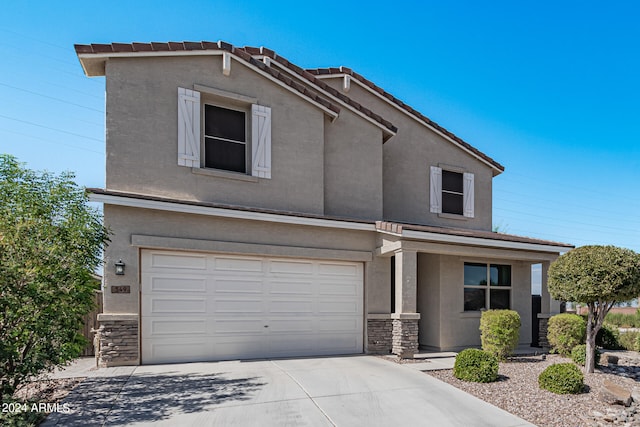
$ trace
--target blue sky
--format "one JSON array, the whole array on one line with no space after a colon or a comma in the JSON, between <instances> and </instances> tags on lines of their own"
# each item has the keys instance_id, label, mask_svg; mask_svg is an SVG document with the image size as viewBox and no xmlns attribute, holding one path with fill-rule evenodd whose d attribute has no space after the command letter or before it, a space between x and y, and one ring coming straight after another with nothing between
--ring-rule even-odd
<instances>
[{"instance_id":1,"label":"blue sky","mask_svg":"<svg viewBox=\"0 0 640 427\"><path fill-rule=\"evenodd\" d=\"M494 222L503 232L576 244L612 244L640 251L640 25L640 4L630 1L604 3L589 1L537 2L407 1L362 3L206 1L155 2L137 1L81 2L72 0L61 3L45 1L16 1L3 3L0 29L0 152L13 154L31 168L75 171L79 185L104 187L104 79L84 77L72 44L123 42L224 40L236 45L267 46L302 67L349 66L503 164L507 171L494 179Z\"/></svg>"}]
</instances>

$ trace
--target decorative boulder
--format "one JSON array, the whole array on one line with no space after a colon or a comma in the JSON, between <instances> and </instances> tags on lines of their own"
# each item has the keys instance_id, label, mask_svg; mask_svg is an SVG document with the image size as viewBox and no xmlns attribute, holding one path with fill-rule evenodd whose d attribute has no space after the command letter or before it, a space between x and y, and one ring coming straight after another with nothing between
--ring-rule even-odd
<instances>
[{"instance_id":1,"label":"decorative boulder","mask_svg":"<svg viewBox=\"0 0 640 427\"><path fill-rule=\"evenodd\" d=\"M632 397L630 391L619 385L614 383L609 380L605 380L600 395L601 400L611 405L617 404L626 406L626 407L630 406L632 401Z\"/></svg>"}]
</instances>

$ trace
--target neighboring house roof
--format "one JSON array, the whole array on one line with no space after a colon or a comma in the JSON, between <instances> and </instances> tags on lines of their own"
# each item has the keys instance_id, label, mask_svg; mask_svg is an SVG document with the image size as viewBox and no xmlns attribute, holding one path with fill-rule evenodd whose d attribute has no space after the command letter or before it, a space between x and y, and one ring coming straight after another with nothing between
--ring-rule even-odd
<instances>
[{"instance_id":1,"label":"neighboring house roof","mask_svg":"<svg viewBox=\"0 0 640 427\"><path fill-rule=\"evenodd\" d=\"M570 244L499 233L455 228L419 225L310 214L207 202L168 198L142 194L93 188L88 188L87 192L92 193L92 201L109 204L142 208L243 219L249 219L284 223L391 233L405 238L446 243L534 250L546 252L563 252L574 247Z\"/></svg>"},{"instance_id":2,"label":"neighboring house roof","mask_svg":"<svg viewBox=\"0 0 640 427\"><path fill-rule=\"evenodd\" d=\"M231 54L238 59L257 68L308 98L324 106L336 114L340 114L340 108L336 103L329 100L278 70L253 57L248 48L239 48L223 41L213 42L204 41L198 42L188 42L119 43L82 45L76 44L75 49L87 76L105 75L104 63L108 57L129 56L164 56L184 54L196 54L209 51L223 51ZM354 108L384 129L388 137L394 135L397 129L392 123L343 95L339 96L331 94L346 104ZM329 86L307 73L315 82L318 87ZM272 51L264 50L272 53L274 60L276 56Z\"/></svg>"},{"instance_id":3,"label":"neighboring house roof","mask_svg":"<svg viewBox=\"0 0 640 427\"><path fill-rule=\"evenodd\" d=\"M348 76L354 79L365 87L392 103L412 116L416 119L423 122L427 125L443 135L454 143L460 145L464 149L491 166L497 174L504 172L504 166L441 126L410 106L406 104L359 74L347 67L342 66L337 68L333 67L329 68L307 69L306 71L321 78L322 76L339 78L340 77Z\"/></svg>"}]
</instances>

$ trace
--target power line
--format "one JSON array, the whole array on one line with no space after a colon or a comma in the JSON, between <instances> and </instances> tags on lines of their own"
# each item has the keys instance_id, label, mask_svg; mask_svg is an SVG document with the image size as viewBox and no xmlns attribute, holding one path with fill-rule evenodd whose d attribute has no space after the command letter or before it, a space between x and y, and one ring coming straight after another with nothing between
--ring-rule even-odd
<instances>
[{"instance_id":1,"label":"power line","mask_svg":"<svg viewBox=\"0 0 640 427\"><path fill-rule=\"evenodd\" d=\"M46 95L40 93L10 85L0 82L0 86L8 87L9 88L31 94L60 102L70 105L104 114L104 111L90 107L78 104L58 98Z\"/></svg>"},{"instance_id":2,"label":"power line","mask_svg":"<svg viewBox=\"0 0 640 427\"><path fill-rule=\"evenodd\" d=\"M18 119L0 114L0 117L10 120L42 128L62 133L82 138L99 142L104 142L103 140L71 132L59 129L54 128L47 126L24 120Z\"/></svg>"},{"instance_id":3,"label":"power line","mask_svg":"<svg viewBox=\"0 0 640 427\"><path fill-rule=\"evenodd\" d=\"M104 155L104 152L99 151L89 148L81 146L74 145L62 142L54 141L45 139L31 135L13 131L11 130L0 128L0 132L8 133L26 137L29 138L46 143L56 145L58 146L61 145L90 152L102 155Z\"/></svg>"}]
</instances>

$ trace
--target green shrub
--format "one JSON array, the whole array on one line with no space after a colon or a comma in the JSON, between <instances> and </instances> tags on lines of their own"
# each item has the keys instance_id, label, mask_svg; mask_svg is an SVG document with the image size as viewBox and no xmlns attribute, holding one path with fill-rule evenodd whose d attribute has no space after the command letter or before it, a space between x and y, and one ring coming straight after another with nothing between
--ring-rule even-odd
<instances>
[{"instance_id":1,"label":"green shrub","mask_svg":"<svg viewBox=\"0 0 640 427\"><path fill-rule=\"evenodd\" d=\"M586 360L586 344L579 344L573 348L571 354L571 358L576 365L585 366ZM601 352L596 348L594 353L595 361L595 365L598 366L599 359Z\"/></svg>"},{"instance_id":2,"label":"green shrub","mask_svg":"<svg viewBox=\"0 0 640 427\"><path fill-rule=\"evenodd\" d=\"M567 357L571 354L571 350L578 344L584 343L586 330L586 324L583 318L575 314L563 313L550 317L548 324L547 337L553 351Z\"/></svg>"},{"instance_id":3,"label":"green shrub","mask_svg":"<svg viewBox=\"0 0 640 427\"><path fill-rule=\"evenodd\" d=\"M640 310L637 310L635 314L613 313L608 313L605 318L605 322L612 325L619 327L626 328L630 328L634 327L636 328L640 327Z\"/></svg>"},{"instance_id":4,"label":"green shrub","mask_svg":"<svg viewBox=\"0 0 640 427\"><path fill-rule=\"evenodd\" d=\"M632 351L637 351L636 343L639 336L640 336L640 332L636 331L622 331L624 332L619 332L618 339L620 345L620 349L624 349Z\"/></svg>"},{"instance_id":5,"label":"green shrub","mask_svg":"<svg viewBox=\"0 0 640 427\"><path fill-rule=\"evenodd\" d=\"M511 310L489 310L483 312L481 316L480 325L482 349L487 352L494 355L501 361L511 354L518 344L519 335L519 331L521 323L519 314L515 311Z\"/></svg>"},{"instance_id":6,"label":"green shrub","mask_svg":"<svg viewBox=\"0 0 640 427\"><path fill-rule=\"evenodd\" d=\"M604 324L596 336L596 345L605 349L614 350L618 350L623 348L620 342L620 334L617 327L606 324Z\"/></svg>"},{"instance_id":7,"label":"green shrub","mask_svg":"<svg viewBox=\"0 0 640 427\"><path fill-rule=\"evenodd\" d=\"M637 333L636 331L637 336L636 336L633 350L638 351L640 351L640 333Z\"/></svg>"},{"instance_id":8,"label":"green shrub","mask_svg":"<svg viewBox=\"0 0 640 427\"><path fill-rule=\"evenodd\" d=\"M538 379L539 387L550 391L557 394L576 394L581 392L584 387L584 377L580 369L574 363L562 363L549 366L539 375Z\"/></svg>"},{"instance_id":9,"label":"green shrub","mask_svg":"<svg viewBox=\"0 0 640 427\"><path fill-rule=\"evenodd\" d=\"M489 353L482 350L470 348L464 350L457 355L454 364L453 373L456 378L466 381L486 383L495 381L497 378L499 365L497 357Z\"/></svg>"}]
</instances>

